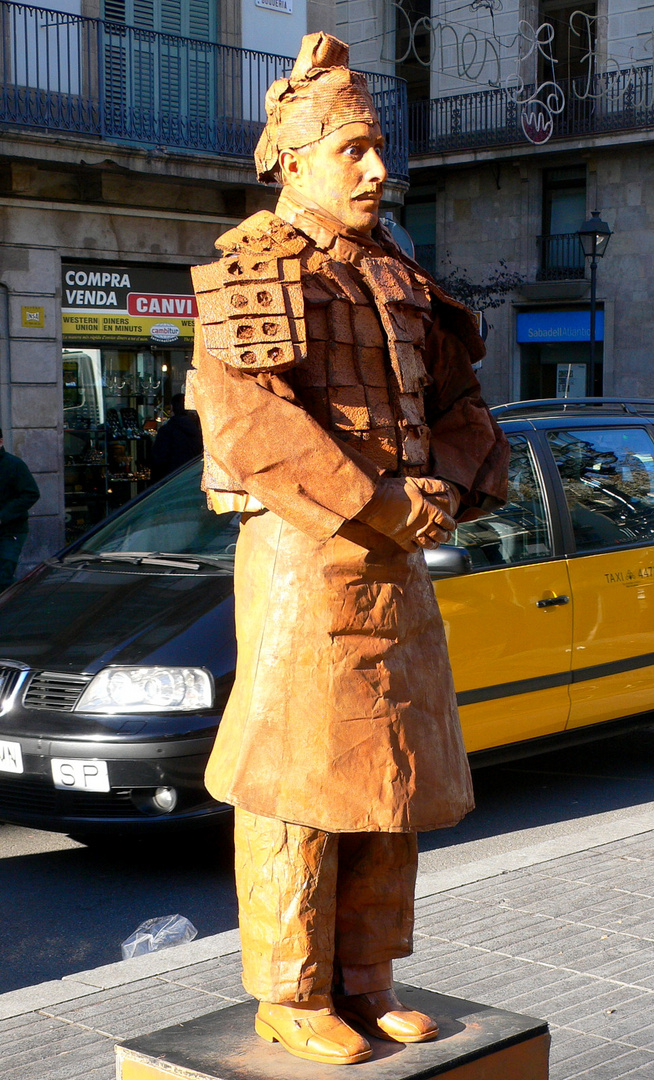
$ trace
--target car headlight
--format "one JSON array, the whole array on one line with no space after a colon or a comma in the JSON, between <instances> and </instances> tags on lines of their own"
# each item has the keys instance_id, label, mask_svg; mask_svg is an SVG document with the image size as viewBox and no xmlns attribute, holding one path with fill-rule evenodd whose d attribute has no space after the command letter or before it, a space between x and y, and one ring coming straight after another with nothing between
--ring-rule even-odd
<instances>
[{"instance_id":1,"label":"car headlight","mask_svg":"<svg viewBox=\"0 0 654 1080\"><path fill-rule=\"evenodd\" d=\"M112 667L103 669L93 678L84 691L76 706L76 710L94 713L189 711L211 707L213 700L213 685L211 675L202 668L172 667L157 666L153 667Z\"/></svg>"}]
</instances>

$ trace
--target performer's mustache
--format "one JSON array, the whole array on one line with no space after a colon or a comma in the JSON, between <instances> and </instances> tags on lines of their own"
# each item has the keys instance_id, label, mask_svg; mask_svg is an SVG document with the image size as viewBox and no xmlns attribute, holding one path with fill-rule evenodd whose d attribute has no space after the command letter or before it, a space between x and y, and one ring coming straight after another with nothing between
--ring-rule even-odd
<instances>
[{"instance_id":1,"label":"performer's mustache","mask_svg":"<svg viewBox=\"0 0 654 1080\"><path fill-rule=\"evenodd\" d=\"M382 188L380 187L378 188L355 193L353 197L355 199L360 199L373 198L377 199L382 197Z\"/></svg>"}]
</instances>

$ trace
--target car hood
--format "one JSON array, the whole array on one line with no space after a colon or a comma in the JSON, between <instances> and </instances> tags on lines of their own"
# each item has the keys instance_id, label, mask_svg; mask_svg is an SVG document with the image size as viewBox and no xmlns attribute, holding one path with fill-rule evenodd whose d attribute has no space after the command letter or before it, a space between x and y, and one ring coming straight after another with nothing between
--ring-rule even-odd
<instances>
[{"instance_id":1,"label":"car hood","mask_svg":"<svg viewBox=\"0 0 654 1080\"><path fill-rule=\"evenodd\" d=\"M43 566L0 596L0 659L16 660L37 669L94 673L108 665L163 664L205 666L218 678L234 671L236 654L234 625L233 584L231 573L220 571L179 573L144 571L137 567L122 568L118 564L82 566L53 562Z\"/></svg>"}]
</instances>

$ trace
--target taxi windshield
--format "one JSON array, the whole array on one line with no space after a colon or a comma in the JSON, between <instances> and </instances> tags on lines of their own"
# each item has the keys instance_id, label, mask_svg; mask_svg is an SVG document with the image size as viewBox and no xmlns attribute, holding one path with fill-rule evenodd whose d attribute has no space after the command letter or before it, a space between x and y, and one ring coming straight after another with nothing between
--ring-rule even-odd
<instances>
[{"instance_id":1,"label":"taxi windshield","mask_svg":"<svg viewBox=\"0 0 654 1080\"><path fill-rule=\"evenodd\" d=\"M114 556L118 559L173 556L182 557L196 557L206 562L232 560L238 535L240 515L236 513L217 514L207 508L206 494L201 490L202 459L198 458L111 520L81 543L66 558Z\"/></svg>"}]
</instances>

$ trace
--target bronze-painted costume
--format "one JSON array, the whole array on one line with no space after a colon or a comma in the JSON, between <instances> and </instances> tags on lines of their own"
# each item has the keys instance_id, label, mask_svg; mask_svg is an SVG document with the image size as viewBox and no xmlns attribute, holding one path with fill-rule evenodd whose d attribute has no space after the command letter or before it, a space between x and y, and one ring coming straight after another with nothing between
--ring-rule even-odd
<instances>
[{"instance_id":1,"label":"bronze-painted costume","mask_svg":"<svg viewBox=\"0 0 654 1080\"><path fill-rule=\"evenodd\" d=\"M295 227L264 212L219 239L225 258L194 270L202 332L198 337L194 394L208 452L205 486L249 492L273 512L250 516L243 526L236 557L238 663L236 680L206 775L211 794L254 813L333 831L429 829L456 823L473 805L441 620L421 550L411 553L353 519L371 497L380 474L438 475L463 489L463 514L503 499L504 444L481 400L469 357L482 355L483 347L467 311L439 293L379 230L379 243L359 244L346 238L345 262L331 254L341 237L286 193L278 209L294 217ZM278 344L261 343L270 322L276 326ZM275 298L260 315L264 292Z\"/></svg>"},{"instance_id":2,"label":"bronze-painted costume","mask_svg":"<svg viewBox=\"0 0 654 1080\"><path fill-rule=\"evenodd\" d=\"M201 417L205 449L204 486L213 509L243 511L234 571L238 652L236 678L205 776L211 794L236 806L237 875L246 989L268 1004L257 1013L258 1033L313 1061L363 1061L371 1049L335 1017L329 994L342 977L347 1016L357 1015L369 1032L402 1041L422 1041L438 1033L431 1018L403 1010L390 996L390 959L410 953L417 850L414 832L454 824L473 806L470 777L459 724L444 632L422 549L448 536L454 512L463 520L498 506L506 495L507 444L483 403L471 364L485 352L470 312L444 294L379 225L370 235L349 228L294 188L284 187L275 214L262 211L218 239L224 257L193 271L199 317L189 398ZM322 34L307 38L290 79L275 82L266 99L269 121L255 156L261 179L275 178L280 152L355 122L365 131L376 123L365 81L347 70L347 47ZM306 1015L289 1007L306 1002Z\"/></svg>"},{"instance_id":3,"label":"bronze-painted costume","mask_svg":"<svg viewBox=\"0 0 654 1080\"><path fill-rule=\"evenodd\" d=\"M416 833L353 833L337 834L266 817L256 817L237 809L235 813L235 866L238 889L244 988L258 999L270 1001L305 1000L316 994L329 995L343 965L376 965L412 953L413 901L417 862ZM279 874L278 852L284 853L284 872ZM307 916L319 911L319 919Z\"/></svg>"}]
</instances>

